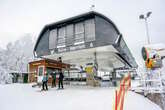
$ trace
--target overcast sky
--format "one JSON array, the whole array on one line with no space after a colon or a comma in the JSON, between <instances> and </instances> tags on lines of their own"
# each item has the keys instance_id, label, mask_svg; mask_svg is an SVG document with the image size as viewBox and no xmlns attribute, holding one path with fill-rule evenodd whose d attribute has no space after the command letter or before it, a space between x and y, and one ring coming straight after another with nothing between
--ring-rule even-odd
<instances>
[{"instance_id":1,"label":"overcast sky","mask_svg":"<svg viewBox=\"0 0 165 110\"><path fill-rule=\"evenodd\" d=\"M27 33L31 33L33 36L37 37L39 33L45 24L48 24L54 22L86 12L90 11L90 6L95 3L95 11L102 13L113 21L119 29L123 36L128 46L136 59L137 60L141 60L141 47L148 42L146 37L144 21L138 18L140 14L144 14L148 12L148 11L152 11L152 14L148 20L149 26L149 34L151 38L151 43L165 43L165 29L164 31L165 23L165 12L164 14L165 6L165 0L0 0L0 47L4 48L8 42L12 42L16 40L22 36Z\"/></svg>"}]
</instances>

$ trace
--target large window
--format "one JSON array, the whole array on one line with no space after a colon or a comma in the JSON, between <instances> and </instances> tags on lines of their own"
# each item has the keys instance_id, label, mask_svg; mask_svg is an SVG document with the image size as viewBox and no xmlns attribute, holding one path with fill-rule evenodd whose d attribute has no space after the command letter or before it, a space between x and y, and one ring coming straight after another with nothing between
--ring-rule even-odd
<instances>
[{"instance_id":1,"label":"large window","mask_svg":"<svg viewBox=\"0 0 165 110\"><path fill-rule=\"evenodd\" d=\"M75 46L77 44L84 43L84 25L82 21L81 23L79 23L75 24Z\"/></svg>"},{"instance_id":2,"label":"large window","mask_svg":"<svg viewBox=\"0 0 165 110\"><path fill-rule=\"evenodd\" d=\"M96 40L95 39L95 26L94 19L89 19L91 20L86 20L85 23L85 41L88 42Z\"/></svg>"},{"instance_id":3,"label":"large window","mask_svg":"<svg viewBox=\"0 0 165 110\"><path fill-rule=\"evenodd\" d=\"M57 29L54 29L50 31L49 38L49 49L52 49L56 48L57 42Z\"/></svg>"},{"instance_id":4,"label":"large window","mask_svg":"<svg viewBox=\"0 0 165 110\"><path fill-rule=\"evenodd\" d=\"M44 72L44 66L39 66L38 69L38 76L43 76Z\"/></svg>"},{"instance_id":5,"label":"large window","mask_svg":"<svg viewBox=\"0 0 165 110\"><path fill-rule=\"evenodd\" d=\"M58 41L57 48L64 47L65 47L65 40L66 36L65 27L61 27L63 28L59 28L58 31Z\"/></svg>"},{"instance_id":6,"label":"large window","mask_svg":"<svg viewBox=\"0 0 165 110\"><path fill-rule=\"evenodd\" d=\"M86 20L75 24L71 24L58 28L51 30L49 36L49 49L61 48L72 45L76 45L86 42L90 42L95 40L95 23L94 19L88 19L90 20Z\"/></svg>"},{"instance_id":7,"label":"large window","mask_svg":"<svg viewBox=\"0 0 165 110\"><path fill-rule=\"evenodd\" d=\"M74 25L72 24L67 26L66 27L66 43L67 45L71 45L74 44Z\"/></svg>"}]
</instances>

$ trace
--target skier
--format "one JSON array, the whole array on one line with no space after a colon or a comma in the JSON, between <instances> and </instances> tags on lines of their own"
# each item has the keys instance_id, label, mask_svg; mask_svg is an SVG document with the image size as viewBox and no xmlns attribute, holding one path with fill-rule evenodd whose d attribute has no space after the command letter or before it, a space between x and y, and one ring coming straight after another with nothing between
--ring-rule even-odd
<instances>
[{"instance_id":1,"label":"skier","mask_svg":"<svg viewBox=\"0 0 165 110\"><path fill-rule=\"evenodd\" d=\"M48 89L47 83L48 81L48 75L46 74L44 74L42 81L42 90L45 90L45 86L47 91Z\"/></svg>"},{"instance_id":2,"label":"skier","mask_svg":"<svg viewBox=\"0 0 165 110\"><path fill-rule=\"evenodd\" d=\"M64 76L62 72L62 70L60 70L59 73L59 80L58 84L59 88L57 89L60 89L60 85L61 86L63 90L63 80Z\"/></svg>"},{"instance_id":3,"label":"skier","mask_svg":"<svg viewBox=\"0 0 165 110\"><path fill-rule=\"evenodd\" d=\"M52 88L55 87L56 87L56 73L55 72L51 74L52 76Z\"/></svg>"}]
</instances>

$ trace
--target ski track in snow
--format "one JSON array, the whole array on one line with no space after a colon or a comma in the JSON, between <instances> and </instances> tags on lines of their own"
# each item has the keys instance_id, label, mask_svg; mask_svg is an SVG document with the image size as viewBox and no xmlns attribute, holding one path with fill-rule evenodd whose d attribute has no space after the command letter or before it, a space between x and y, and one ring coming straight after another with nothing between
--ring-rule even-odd
<instances>
[{"instance_id":1,"label":"ski track in snow","mask_svg":"<svg viewBox=\"0 0 165 110\"><path fill-rule=\"evenodd\" d=\"M0 110L112 110L112 107L114 99L114 89L110 88L86 87L87 86L81 87L76 86L70 87L72 86L68 86L63 90L57 90L57 88L49 88L49 91L45 91L41 92L39 88L33 88L32 89L31 84L11 84L7 85L0 85ZM161 110L158 106L150 101L146 98L142 96L132 92L128 92L128 93L125 98L124 110Z\"/></svg>"}]
</instances>

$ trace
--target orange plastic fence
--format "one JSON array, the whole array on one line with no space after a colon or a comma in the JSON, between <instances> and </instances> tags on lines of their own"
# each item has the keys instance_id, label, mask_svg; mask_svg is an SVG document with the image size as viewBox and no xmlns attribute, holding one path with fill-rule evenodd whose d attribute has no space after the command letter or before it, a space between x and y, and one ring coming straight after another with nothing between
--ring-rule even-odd
<instances>
[{"instance_id":1,"label":"orange plastic fence","mask_svg":"<svg viewBox=\"0 0 165 110\"><path fill-rule=\"evenodd\" d=\"M131 86L131 78L130 73L128 76L124 77L120 83L120 85L119 90L116 90L115 93L115 106L114 110L123 110L124 102L125 93L128 91Z\"/></svg>"}]
</instances>

